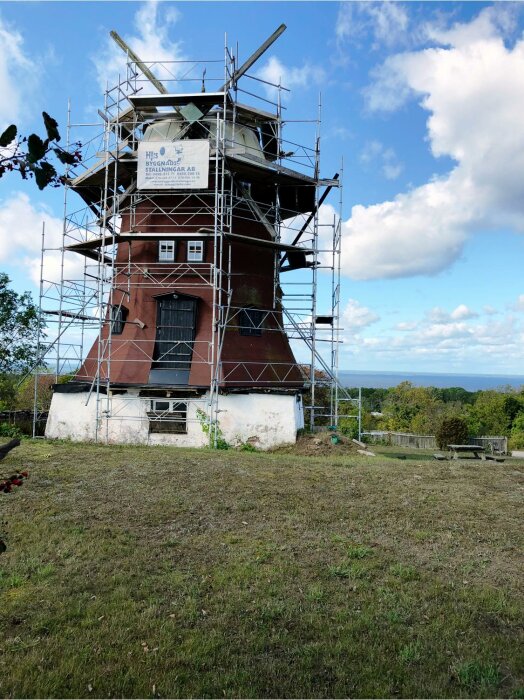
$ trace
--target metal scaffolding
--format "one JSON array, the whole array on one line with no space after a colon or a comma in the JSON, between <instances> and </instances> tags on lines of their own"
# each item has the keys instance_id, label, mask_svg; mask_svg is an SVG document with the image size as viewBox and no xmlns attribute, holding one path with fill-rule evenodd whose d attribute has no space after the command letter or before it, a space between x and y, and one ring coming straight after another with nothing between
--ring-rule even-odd
<instances>
[{"instance_id":1,"label":"metal scaffolding","mask_svg":"<svg viewBox=\"0 0 524 700\"><path fill-rule=\"evenodd\" d=\"M204 415L211 444L217 445L221 392L231 377L245 377L246 386L282 385L300 368L302 384L310 389L311 403L306 406L311 430L321 420L337 425L340 386L338 382L342 177L326 179L320 177L320 103L316 119L302 122L315 131L311 148L285 139L292 126L285 118L282 100L287 91L283 86L270 84L246 72L238 83L238 57L226 45L222 61L144 62L128 57L126 75L105 93L104 107L97 123L75 123L68 108L67 144L81 143L82 163L74 173L66 173L63 228L58 242L43 231L39 307L46 329L40 341L43 353L36 369L34 436L42 410L38 378L47 373L58 383L78 372L93 341L97 343L96 368L86 401L95 402L96 440L107 441L109 419L115 416L110 370L115 354L113 338L114 318L107 313L141 285L166 290L208 289L212 299L211 340L194 343L192 362L208 367L208 396L193 394L190 400L199 403L199 416ZM231 262L231 242L244 238L233 230L233 217L261 223L271 233L271 240L249 238L242 242L274 251L273 308L263 309L257 322L264 332L285 332L300 359L293 363L253 363L248 356L231 366L221 355L227 329L239 324L243 310L232 302L235 277ZM197 123L211 147L212 184L208 190L176 192L138 190L131 174L138 145L147 129L154 130L160 122L180 114L196 87L213 108ZM231 157L248 172L254 160L240 128L248 120L265 119L270 109L277 131L269 136L276 141L274 161L263 165L271 172L298 177L315 184L315 206L308 216L277 205L270 211L229 167ZM199 236L213 244L213 262L142 262L130 253L137 241L164 241L194 230L197 222L211 217L213 225L198 229ZM332 187L340 192L330 220L320 216L322 205ZM129 401L149 401L156 395L154 387L137 392ZM316 403L320 385L329 389L329 408ZM319 304L319 285L330 290L327 305ZM134 340L146 363L154 358ZM187 393L169 396L171 401L187 401ZM141 232L144 216L148 222L148 233ZM149 419L166 420L160 411ZM122 229L122 220L129 221L129 230ZM251 103L248 109L239 101L244 98ZM125 420L123 409L119 408L119 418ZM150 95L152 81L157 91ZM185 126L176 138L183 138ZM127 261L121 251L127 249Z\"/></svg>"}]
</instances>

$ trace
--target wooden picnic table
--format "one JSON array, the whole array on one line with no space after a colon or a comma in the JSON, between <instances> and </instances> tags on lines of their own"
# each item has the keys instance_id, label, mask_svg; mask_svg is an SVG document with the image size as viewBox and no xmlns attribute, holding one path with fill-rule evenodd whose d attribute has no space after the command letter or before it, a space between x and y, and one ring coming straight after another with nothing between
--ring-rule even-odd
<instances>
[{"instance_id":1,"label":"wooden picnic table","mask_svg":"<svg viewBox=\"0 0 524 700\"><path fill-rule=\"evenodd\" d=\"M453 459L458 459L460 453L466 453L473 454L476 459L485 460L485 448L481 446L477 445L454 445L452 444L447 446L453 453Z\"/></svg>"}]
</instances>

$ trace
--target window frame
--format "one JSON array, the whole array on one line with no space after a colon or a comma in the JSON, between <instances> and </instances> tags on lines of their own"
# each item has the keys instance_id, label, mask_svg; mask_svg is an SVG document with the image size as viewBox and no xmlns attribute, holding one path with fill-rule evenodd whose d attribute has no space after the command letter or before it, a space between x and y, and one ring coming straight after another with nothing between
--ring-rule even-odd
<instances>
[{"instance_id":1,"label":"window frame","mask_svg":"<svg viewBox=\"0 0 524 700\"><path fill-rule=\"evenodd\" d=\"M128 313L128 309L120 304L112 304L110 312L110 321L111 335L121 335L124 329Z\"/></svg>"},{"instance_id":2,"label":"window frame","mask_svg":"<svg viewBox=\"0 0 524 700\"><path fill-rule=\"evenodd\" d=\"M259 337L262 335L264 318L264 311L253 307L245 307L239 310L239 331L241 336ZM251 317L253 313L256 314L255 318Z\"/></svg>"},{"instance_id":3,"label":"window frame","mask_svg":"<svg viewBox=\"0 0 524 700\"><path fill-rule=\"evenodd\" d=\"M168 240L160 240L158 246L158 262L164 263L169 262L174 262L176 258L176 241L170 239ZM169 251L162 252L162 246L168 246L172 249L169 257L162 257L163 253L165 256Z\"/></svg>"},{"instance_id":4,"label":"window frame","mask_svg":"<svg viewBox=\"0 0 524 700\"><path fill-rule=\"evenodd\" d=\"M167 398L150 398L147 413L149 421L149 433L158 434L187 434L188 406L188 402ZM157 404L165 404L169 404L167 409L159 408Z\"/></svg>"},{"instance_id":5,"label":"window frame","mask_svg":"<svg viewBox=\"0 0 524 700\"><path fill-rule=\"evenodd\" d=\"M187 262L203 262L205 255L205 248L203 240L188 240L187 243L186 258ZM195 244L200 246L200 256L198 259L194 259L189 256L193 253L190 253L190 246Z\"/></svg>"}]
</instances>

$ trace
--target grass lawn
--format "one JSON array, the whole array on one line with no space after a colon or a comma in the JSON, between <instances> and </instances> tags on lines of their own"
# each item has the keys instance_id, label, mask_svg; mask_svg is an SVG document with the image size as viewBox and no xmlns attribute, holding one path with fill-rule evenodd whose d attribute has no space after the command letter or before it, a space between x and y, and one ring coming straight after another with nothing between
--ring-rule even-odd
<instances>
[{"instance_id":1,"label":"grass lawn","mask_svg":"<svg viewBox=\"0 0 524 700\"><path fill-rule=\"evenodd\" d=\"M12 494L0 496L1 519L7 520L8 551L0 556L0 697L224 697L523 697L522 509L524 462L508 460L503 464L466 460L443 462L387 456L308 457L279 454L25 442L3 461L0 471L8 475L14 467L28 467L31 478Z\"/></svg>"}]
</instances>

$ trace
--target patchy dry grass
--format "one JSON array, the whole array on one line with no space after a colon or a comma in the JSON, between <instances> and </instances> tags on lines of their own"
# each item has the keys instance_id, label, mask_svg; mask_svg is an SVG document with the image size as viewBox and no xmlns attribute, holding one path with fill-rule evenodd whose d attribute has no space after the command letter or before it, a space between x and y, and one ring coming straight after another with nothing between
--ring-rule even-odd
<instances>
[{"instance_id":1,"label":"patchy dry grass","mask_svg":"<svg viewBox=\"0 0 524 700\"><path fill-rule=\"evenodd\" d=\"M521 528L524 467L510 461L500 464L473 461L443 462L353 457L322 457L150 448L113 447L24 442L3 464L29 468L32 476L22 488L0 500L8 525L8 551L0 557L0 696L5 697L168 697L172 696L297 697L523 697Z\"/></svg>"}]
</instances>

